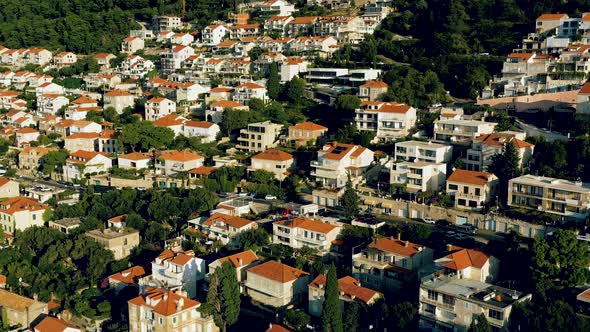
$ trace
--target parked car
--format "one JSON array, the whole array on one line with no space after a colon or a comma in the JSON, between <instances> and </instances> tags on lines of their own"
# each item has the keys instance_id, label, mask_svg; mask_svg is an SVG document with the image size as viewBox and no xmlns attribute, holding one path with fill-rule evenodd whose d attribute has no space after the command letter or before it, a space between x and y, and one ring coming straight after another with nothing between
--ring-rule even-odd
<instances>
[{"instance_id":1,"label":"parked car","mask_svg":"<svg viewBox=\"0 0 590 332\"><path fill-rule=\"evenodd\" d=\"M457 225L456 228L459 232L470 234L476 234L476 227L472 225L468 224L464 224L462 225Z\"/></svg>"},{"instance_id":2,"label":"parked car","mask_svg":"<svg viewBox=\"0 0 590 332\"><path fill-rule=\"evenodd\" d=\"M266 195L264 199L267 200L276 200L277 198L276 196L270 195Z\"/></svg>"},{"instance_id":3,"label":"parked car","mask_svg":"<svg viewBox=\"0 0 590 332\"><path fill-rule=\"evenodd\" d=\"M435 224L435 220L429 217L424 217L423 216L422 221L428 224Z\"/></svg>"},{"instance_id":4,"label":"parked car","mask_svg":"<svg viewBox=\"0 0 590 332\"><path fill-rule=\"evenodd\" d=\"M436 223L437 226L448 227L452 225L451 222L450 222L446 220L437 220Z\"/></svg>"}]
</instances>

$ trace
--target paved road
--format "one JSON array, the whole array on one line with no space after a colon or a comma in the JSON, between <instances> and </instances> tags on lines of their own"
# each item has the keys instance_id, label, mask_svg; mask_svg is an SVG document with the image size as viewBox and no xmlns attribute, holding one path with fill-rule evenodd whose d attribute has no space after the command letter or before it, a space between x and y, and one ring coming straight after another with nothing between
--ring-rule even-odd
<instances>
[{"instance_id":1,"label":"paved road","mask_svg":"<svg viewBox=\"0 0 590 332\"><path fill-rule=\"evenodd\" d=\"M556 132L553 132L541 129L530 124L525 123L517 119L516 122L520 128L524 130L527 134L527 136L539 136L544 137L546 141L567 140L567 136L561 134Z\"/></svg>"}]
</instances>

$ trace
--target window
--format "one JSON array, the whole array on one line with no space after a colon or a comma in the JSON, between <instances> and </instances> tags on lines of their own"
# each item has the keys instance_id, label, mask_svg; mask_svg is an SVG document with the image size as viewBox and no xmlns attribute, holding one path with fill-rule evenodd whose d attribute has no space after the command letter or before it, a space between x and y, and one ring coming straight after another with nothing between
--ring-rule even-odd
<instances>
[{"instance_id":1,"label":"window","mask_svg":"<svg viewBox=\"0 0 590 332\"><path fill-rule=\"evenodd\" d=\"M454 306L455 304L455 297L449 295L443 294L443 303L447 305Z\"/></svg>"},{"instance_id":2,"label":"window","mask_svg":"<svg viewBox=\"0 0 590 332\"><path fill-rule=\"evenodd\" d=\"M36 216L34 213L32 216L33 221L34 220L36 220Z\"/></svg>"},{"instance_id":3,"label":"window","mask_svg":"<svg viewBox=\"0 0 590 332\"><path fill-rule=\"evenodd\" d=\"M434 306L430 304L424 304L424 311L427 313L433 314L434 315L436 311L436 306Z\"/></svg>"},{"instance_id":4,"label":"window","mask_svg":"<svg viewBox=\"0 0 590 332\"><path fill-rule=\"evenodd\" d=\"M173 317L172 322L173 320L173 324L177 324L177 317L175 317L177 316Z\"/></svg>"},{"instance_id":5,"label":"window","mask_svg":"<svg viewBox=\"0 0 590 332\"><path fill-rule=\"evenodd\" d=\"M438 294L437 292L432 290L428 290L428 299L436 301L438 301Z\"/></svg>"},{"instance_id":6,"label":"window","mask_svg":"<svg viewBox=\"0 0 590 332\"><path fill-rule=\"evenodd\" d=\"M488 314L490 318L498 320L503 320L503 313L502 311L492 310L494 309L489 309L489 313Z\"/></svg>"},{"instance_id":7,"label":"window","mask_svg":"<svg viewBox=\"0 0 590 332\"><path fill-rule=\"evenodd\" d=\"M458 186L454 184L449 184L449 190L457 190L458 188Z\"/></svg>"},{"instance_id":8,"label":"window","mask_svg":"<svg viewBox=\"0 0 590 332\"><path fill-rule=\"evenodd\" d=\"M480 188L475 188L475 195L478 196L479 196L481 191Z\"/></svg>"},{"instance_id":9,"label":"window","mask_svg":"<svg viewBox=\"0 0 590 332\"><path fill-rule=\"evenodd\" d=\"M464 199L458 199L458 203L456 203L460 206L466 206L466 200Z\"/></svg>"},{"instance_id":10,"label":"window","mask_svg":"<svg viewBox=\"0 0 590 332\"><path fill-rule=\"evenodd\" d=\"M463 188L463 192L464 194L468 194L469 192L469 187L465 186Z\"/></svg>"}]
</instances>

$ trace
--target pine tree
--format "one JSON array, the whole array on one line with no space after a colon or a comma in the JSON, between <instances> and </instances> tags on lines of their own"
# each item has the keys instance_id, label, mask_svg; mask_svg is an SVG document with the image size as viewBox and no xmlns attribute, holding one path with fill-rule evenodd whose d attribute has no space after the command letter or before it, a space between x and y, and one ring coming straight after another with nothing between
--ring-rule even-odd
<instances>
[{"instance_id":1,"label":"pine tree","mask_svg":"<svg viewBox=\"0 0 590 332\"><path fill-rule=\"evenodd\" d=\"M345 216L351 218L359 212L359 199L358 195L352 185L352 183L349 177L345 187L345 191L341 199L341 206L343 207Z\"/></svg>"},{"instance_id":2,"label":"pine tree","mask_svg":"<svg viewBox=\"0 0 590 332\"><path fill-rule=\"evenodd\" d=\"M216 269L209 281L209 290L207 296L207 305L209 310L213 315L215 322L222 332L226 331L227 325L233 325L238 319L240 311L240 291L235 268L227 261L222 266Z\"/></svg>"},{"instance_id":3,"label":"pine tree","mask_svg":"<svg viewBox=\"0 0 590 332\"><path fill-rule=\"evenodd\" d=\"M322 311L322 323L324 332L343 332L342 309L342 304L339 298L340 291L339 290L335 266L332 264L328 271L326 279L326 286Z\"/></svg>"},{"instance_id":4,"label":"pine tree","mask_svg":"<svg viewBox=\"0 0 590 332\"><path fill-rule=\"evenodd\" d=\"M268 79L267 83L267 87L268 95L271 99L276 100L279 98L280 88L280 79L276 62L273 62L270 66L270 70Z\"/></svg>"},{"instance_id":5,"label":"pine tree","mask_svg":"<svg viewBox=\"0 0 590 332\"><path fill-rule=\"evenodd\" d=\"M474 319L473 319L471 324L469 328L469 332L491 332L491 328L484 314L482 313Z\"/></svg>"}]
</instances>

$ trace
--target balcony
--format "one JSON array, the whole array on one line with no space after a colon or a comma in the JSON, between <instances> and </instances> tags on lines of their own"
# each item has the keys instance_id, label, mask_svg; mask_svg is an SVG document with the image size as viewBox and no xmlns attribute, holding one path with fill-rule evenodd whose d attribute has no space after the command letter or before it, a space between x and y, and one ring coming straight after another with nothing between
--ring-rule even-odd
<instances>
[{"instance_id":1,"label":"balcony","mask_svg":"<svg viewBox=\"0 0 590 332\"><path fill-rule=\"evenodd\" d=\"M449 311L454 312L454 305L449 304L445 304L445 303L430 299L424 296L420 296L420 302L430 304L436 306L437 308L441 308L446 310Z\"/></svg>"},{"instance_id":2,"label":"balcony","mask_svg":"<svg viewBox=\"0 0 590 332\"><path fill-rule=\"evenodd\" d=\"M334 171L318 170L314 170L316 171L311 171L311 176L323 178L334 179L338 179L339 176L338 172Z\"/></svg>"},{"instance_id":3,"label":"balcony","mask_svg":"<svg viewBox=\"0 0 590 332\"><path fill-rule=\"evenodd\" d=\"M338 169L339 164L333 163L335 164L327 164L317 161L311 161L310 165L313 167L321 169L329 170L334 171Z\"/></svg>"}]
</instances>

